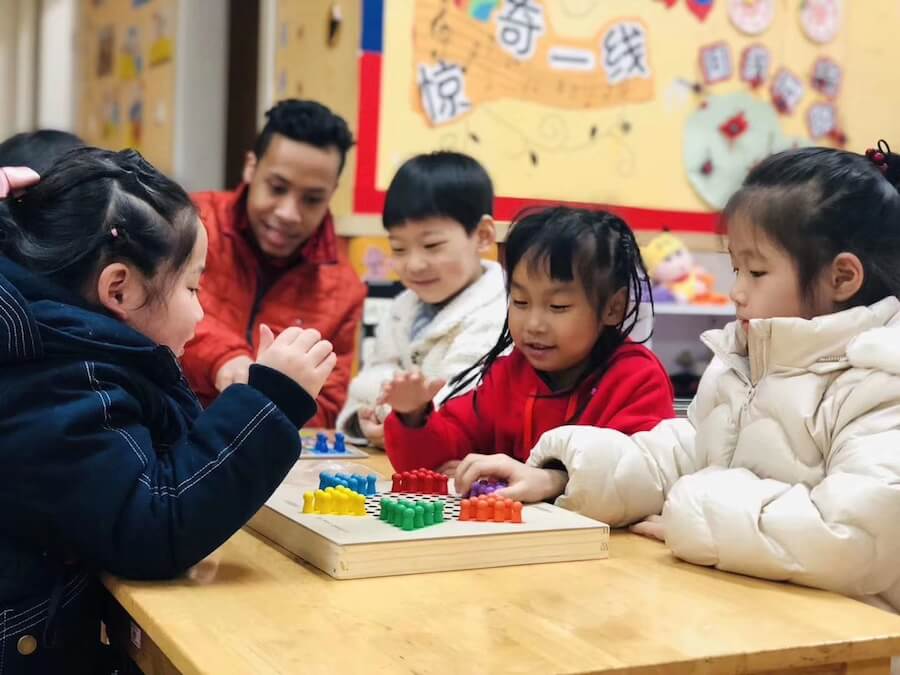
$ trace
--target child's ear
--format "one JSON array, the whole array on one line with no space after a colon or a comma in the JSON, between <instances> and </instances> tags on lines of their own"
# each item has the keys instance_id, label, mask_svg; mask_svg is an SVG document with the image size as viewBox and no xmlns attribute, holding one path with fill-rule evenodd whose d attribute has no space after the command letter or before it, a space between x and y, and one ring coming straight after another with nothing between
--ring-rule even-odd
<instances>
[{"instance_id":1,"label":"child's ear","mask_svg":"<svg viewBox=\"0 0 900 675\"><path fill-rule=\"evenodd\" d=\"M476 228L473 234L476 238L479 253L484 253L491 249L496 243L496 229L494 219L489 215L483 215Z\"/></svg>"},{"instance_id":2,"label":"child's ear","mask_svg":"<svg viewBox=\"0 0 900 675\"><path fill-rule=\"evenodd\" d=\"M136 297L142 293L142 287L135 275L127 266L121 263L112 263L104 268L100 273L97 283L97 295L99 303L115 316L122 321L127 321L130 310L143 305L143 299Z\"/></svg>"},{"instance_id":3,"label":"child's ear","mask_svg":"<svg viewBox=\"0 0 900 675\"><path fill-rule=\"evenodd\" d=\"M841 304L847 302L853 298L863 285L865 275L863 266L860 260L855 254L848 252L842 252L836 256L832 263L830 273L830 290L835 304Z\"/></svg>"},{"instance_id":4,"label":"child's ear","mask_svg":"<svg viewBox=\"0 0 900 675\"><path fill-rule=\"evenodd\" d=\"M622 288L613 295L606 304L601 319L602 323L607 326L616 326L623 323L627 307L627 296L626 289Z\"/></svg>"},{"instance_id":5,"label":"child's ear","mask_svg":"<svg viewBox=\"0 0 900 675\"><path fill-rule=\"evenodd\" d=\"M242 180L247 184L251 183L259 160L253 151L248 151L245 156L244 166L242 172Z\"/></svg>"}]
</instances>

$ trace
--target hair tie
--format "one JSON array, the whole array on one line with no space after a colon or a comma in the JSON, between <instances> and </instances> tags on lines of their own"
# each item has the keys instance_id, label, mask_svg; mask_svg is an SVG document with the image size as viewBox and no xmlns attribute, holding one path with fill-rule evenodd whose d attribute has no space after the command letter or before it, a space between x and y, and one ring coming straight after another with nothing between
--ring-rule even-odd
<instances>
[{"instance_id":1,"label":"hair tie","mask_svg":"<svg viewBox=\"0 0 900 675\"><path fill-rule=\"evenodd\" d=\"M865 151L865 155L879 170L882 174L886 175L889 167L888 162L888 157L891 153L889 145L884 139L878 141L876 148L869 148Z\"/></svg>"},{"instance_id":2,"label":"hair tie","mask_svg":"<svg viewBox=\"0 0 900 675\"><path fill-rule=\"evenodd\" d=\"M120 237L124 239L126 233L122 224L117 226L113 227L109 230L108 236L111 242L115 242L120 239Z\"/></svg>"}]
</instances>

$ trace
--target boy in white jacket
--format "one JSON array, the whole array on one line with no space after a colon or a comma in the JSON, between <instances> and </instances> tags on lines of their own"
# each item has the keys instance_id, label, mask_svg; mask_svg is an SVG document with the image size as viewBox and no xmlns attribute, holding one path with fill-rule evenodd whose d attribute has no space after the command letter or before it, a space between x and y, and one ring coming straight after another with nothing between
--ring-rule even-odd
<instances>
[{"instance_id":1,"label":"boy in white jacket","mask_svg":"<svg viewBox=\"0 0 900 675\"><path fill-rule=\"evenodd\" d=\"M407 289L395 298L389 310L376 328L375 347L369 360L351 383L347 402L338 417L337 428L353 438L363 438L372 445L383 446L383 420L390 411L377 403L383 386L399 373L419 371L435 385L434 405L438 406L447 392L446 382L481 359L496 342L505 321L507 303L503 271L498 263L481 259L495 244L492 182L483 167L469 156L452 152L437 152L413 157L401 166L387 190L383 219L392 250L394 269Z\"/></svg>"},{"instance_id":2,"label":"boy in white jacket","mask_svg":"<svg viewBox=\"0 0 900 675\"><path fill-rule=\"evenodd\" d=\"M633 530L664 540L676 556L694 563L769 579L785 580L855 596L885 608L900 609L900 299L900 195L895 187L900 177L898 158L883 145L866 157L832 149L803 148L774 155L753 169L722 215L736 277L732 294L739 321L702 337L714 354L686 420L666 420L652 430L629 437L610 430L571 426L544 433L530 456L528 468L483 460L462 463L458 470L457 486L464 490L472 478L492 473L510 480L509 496L537 500L557 497L558 504L620 527L639 522ZM542 494L540 472L563 471L568 479L563 494Z\"/></svg>"}]
</instances>

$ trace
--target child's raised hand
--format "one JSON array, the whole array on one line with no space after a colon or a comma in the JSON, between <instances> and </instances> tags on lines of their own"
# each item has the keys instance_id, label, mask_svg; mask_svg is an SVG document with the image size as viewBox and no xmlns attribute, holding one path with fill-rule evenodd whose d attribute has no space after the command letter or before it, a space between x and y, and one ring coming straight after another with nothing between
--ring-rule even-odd
<instances>
[{"instance_id":1,"label":"child's raised hand","mask_svg":"<svg viewBox=\"0 0 900 675\"><path fill-rule=\"evenodd\" d=\"M564 492L568 477L565 471L541 468L529 466L505 454L482 455L473 453L466 456L457 468L454 480L456 491L460 494L467 494L476 481L482 478L494 478L508 482L508 487L497 490L494 494L515 500L530 503L556 498Z\"/></svg>"},{"instance_id":2,"label":"child's raised hand","mask_svg":"<svg viewBox=\"0 0 900 675\"><path fill-rule=\"evenodd\" d=\"M629 527L630 531L637 534L664 542L666 541L664 524L660 515L650 515L644 520Z\"/></svg>"},{"instance_id":3,"label":"child's raised hand","mask_svg":"<svg viewBox=\"0 0 900 675\"><path fill-rule=\"evenodd\" d=\"M378 403L389 405L397 413L403 416L405 422L419 424L432 400L446 383L443 379L428 379L419 371L397 373L394 379L384 385Z\"/></svg>"},{"instance_id":4,"label":"child's raised hand","mask_svg":"<svg viewBox=\"0 0 900 675\"><path fill-rule=\"evenodd\" d=\"M279 371L294 380L311 396L315 399L337 363L331 342L322 339L319 332L313 329L288 328L275 337L268 326L262 325L260 329L260 342L256 363Z\"/></svg>"},{"instance_id":5,"label":"child's raised hand","mask_svg":"<svg viewBox=\"0 0 900 675\"><path fill-rule=\"evenodd\" d=\"M358 410L357 416L360 428L369 443L374 447L384 448L384 426L383 421L380 421L374 408L363 407Z\"/></svg>"}]
</instances>

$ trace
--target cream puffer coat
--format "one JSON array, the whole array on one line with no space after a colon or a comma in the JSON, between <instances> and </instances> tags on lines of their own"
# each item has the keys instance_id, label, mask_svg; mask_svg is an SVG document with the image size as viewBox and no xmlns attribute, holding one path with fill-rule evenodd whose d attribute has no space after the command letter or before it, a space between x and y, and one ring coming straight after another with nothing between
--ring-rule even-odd
<instances>
[{"instance_id":1,"label":"cream puffer coat","mask_svg":"<svg viewBox=\"0 0 900 675\"><path fill-rule=\"evenodd\" d=\"M426 377L446 379L448 383L433 400L439 404L450 390L449 379L478 361L496 344L506 319L507 303L504 271L497 262L482 261L483 273L477 280L444 306L413 340L410 336L412 324L423 302L409 289L397 296L376 328L373 354L351 383L347 401L337 420L337 429L353 435L349 423L361 407L374 407L383 385L392 379L397 372L419 369Z\"/></svg>"},{"instance_id":2,"label":"cream puffer coat","mask_svg":"<svg viewBox=\"0 0 900 675\"><path fill-rule=\"evenodd\" d=\"M666 420L653 430L628 437L610 430L570 426L545 433L528 461L539 466L555 459L564 463L570 476L566 492L556 503L619 527L662 512L667 543L675 555L690 562L739 573L832 590L900 611L900 301L891 296L869 307L859 307L809 320L786 318L752 321L747 336L737 323L702 336L715 358L704 375L687 420Z\"/></svg>"}]
</instances>

